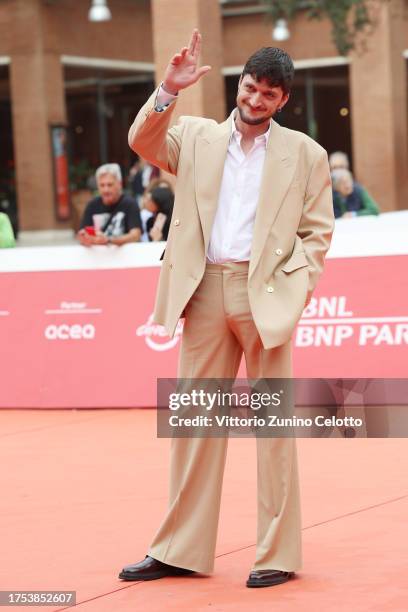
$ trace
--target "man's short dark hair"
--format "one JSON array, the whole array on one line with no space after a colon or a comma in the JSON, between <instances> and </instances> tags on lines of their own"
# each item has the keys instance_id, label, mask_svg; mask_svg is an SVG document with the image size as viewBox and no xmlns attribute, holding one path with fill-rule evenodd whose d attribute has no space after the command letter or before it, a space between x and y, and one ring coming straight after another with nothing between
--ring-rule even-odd
<instances>
[{"instance_id":1,"label":"man's short dark hair","mask_svg":"<svg viewBox=\"0 0 408 612\"><path fill-rule=\"evenodd\" d=\"M242 77L249 73L258 82L265 79L271 87L280 86L285 94L289 93L294 77L294 66L291 57L282 49L275 47L262 47L250 56L245 65L242 73Z\"/></svg>"}]
</instances>

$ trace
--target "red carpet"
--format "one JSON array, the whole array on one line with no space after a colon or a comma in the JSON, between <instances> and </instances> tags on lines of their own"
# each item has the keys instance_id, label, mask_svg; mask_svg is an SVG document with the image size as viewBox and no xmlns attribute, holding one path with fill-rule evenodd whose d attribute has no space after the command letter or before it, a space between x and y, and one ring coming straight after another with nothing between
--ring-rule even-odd
<instances>
[{"instance_id":1,"label":"red carpet","mask_svg":"<svg viewBox=\"0 0 408 612\"><path fill-rule=\"evenodd\" d=\"M406 575L408 495L406 472L408 449L405 439L377 440L298 440L303 516L304 567L295 580L277 587L262 589L246 589L245 582L254 559L256 526L255 504L256 494L255 440L230 440L223 495L215 571L212 576L170 578L144 583L124 583L116 578L122 566L142 559L167 505L168 441L156 439L155 412L150 410L62 411L31 411L0 411L1 513L1 565L0 572L1 590L77 590L77 611L91 612L177 611L271 610L274 605L279 611L296 610L405 611L407 598ZM3 608L23 610L63 610L64 606Z\"/></svg>"}]
</instances>

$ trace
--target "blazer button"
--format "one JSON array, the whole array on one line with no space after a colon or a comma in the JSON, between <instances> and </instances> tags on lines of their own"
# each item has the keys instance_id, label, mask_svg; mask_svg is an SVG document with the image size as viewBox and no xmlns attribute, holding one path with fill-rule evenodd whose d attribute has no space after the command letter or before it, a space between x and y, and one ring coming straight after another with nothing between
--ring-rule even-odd
<instances>
[{"instance_id":1,"label":"blazer button","mask_svg":"<svg viewBox=\"0 0 408 612\"><path fill-rule=\"evenodd\" d=\"M270 293L271 293L275 290L274 289L272 286L268 286L267 288L267 292Z\"/></svg>"},{"instance_id":2,"label":"blazer button","mask_svg":"<svg viewBox=\"0 0 408 612\"><path fill-rule=\"evenodd\" d=\"M275 250L276 255L282 255L282 249L279 248Z\"/></svg>"},{"instance_id":3,"label":"blazer button","mask_svg":"<svg viewBox=\"0 0 408 612\"><path fill-rule=\"evenodd\" d=\"M180 225L180 221L181 220L177 219L174 221L174 225L176 226L179 226Z\"/></svg>"}]
</instances>

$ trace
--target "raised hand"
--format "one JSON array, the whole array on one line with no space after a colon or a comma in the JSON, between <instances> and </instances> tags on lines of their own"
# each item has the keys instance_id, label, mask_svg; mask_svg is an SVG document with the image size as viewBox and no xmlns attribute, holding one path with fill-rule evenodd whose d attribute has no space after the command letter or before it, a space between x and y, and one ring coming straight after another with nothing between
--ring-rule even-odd
<instances>
[{"instance_id":1,"label":"raised hand","mask_svg":"<svg viewBox=\"0 0 408 612\"><path fill-rule=\"evenodd\" d=\"M180 52L174 55L169 64L166 70L163 82L164 89L171 94L176 94L180 90L188 87L196 82L212 68L208 65L198 68L198 63L201 44L201 36L197 29L193 29L192 36L188 47L183 47Z\"/></svg>"}]
</instances>

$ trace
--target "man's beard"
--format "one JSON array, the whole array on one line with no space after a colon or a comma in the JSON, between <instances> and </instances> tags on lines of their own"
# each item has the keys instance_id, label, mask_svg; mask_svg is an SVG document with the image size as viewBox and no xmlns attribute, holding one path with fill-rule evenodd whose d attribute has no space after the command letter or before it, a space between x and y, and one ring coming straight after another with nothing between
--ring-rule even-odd
<instances>
[{"instance_id":1,"label":"man's beard","mask_svg":"<svg viewBox=\"0 0 408 612\"><path fill-rule=\"evenodd\" d=\"M241 121L249 125L259 125L271 119L274 115L274 112L273 114L264 116L257 119L252 119L248 118L245 114L245 111L239 107L237 107L239 112Z\"/></svg>"}]
</instances>

